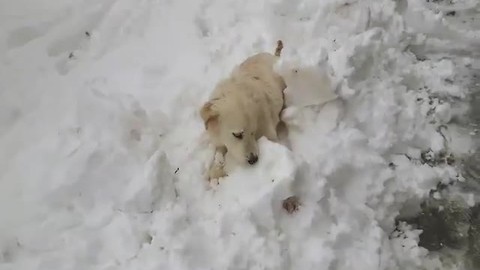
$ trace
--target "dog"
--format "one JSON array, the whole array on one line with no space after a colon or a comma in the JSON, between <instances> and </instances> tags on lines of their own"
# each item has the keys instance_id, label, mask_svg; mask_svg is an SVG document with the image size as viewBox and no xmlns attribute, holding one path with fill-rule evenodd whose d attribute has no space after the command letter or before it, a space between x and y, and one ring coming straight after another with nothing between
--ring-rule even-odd
<instances>
[{"instance_id":1,"label":"dog","mask_svg":"<svg viewBox=\"0 0 480 270\"><path fill-rule=\"evenodd\" d=\"M225 162L225 154L227 153L239 163L249 166L253 165L262 157L258 150L257 140L263 136L274 142L278 142L277 127L280 122L280 115L285 105L283 92L286 87L284 79L274 71L274 66L280 57L284 42L278 40L274 53L262 52L249 57L234 69L228 78L221 80L216 86L209 99L200 109L200 115L203 121L209 138L215 147L215 154L208 173L209 181L226 176L224 168Z\"/></svg>"}]
</instances>

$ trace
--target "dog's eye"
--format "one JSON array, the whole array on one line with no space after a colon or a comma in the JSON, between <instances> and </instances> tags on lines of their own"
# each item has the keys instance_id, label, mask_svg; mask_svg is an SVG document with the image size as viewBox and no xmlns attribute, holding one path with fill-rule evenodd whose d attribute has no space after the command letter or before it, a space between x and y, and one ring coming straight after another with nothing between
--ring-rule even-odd
<instances>
[{"instance_id":1,"label":"dog's eye","mask_svg":"<svg viewBox=\"0 0 480 270\"><path fill-rule=\"evenodd\" d=\"M238 132L240 133L232 133L233 136L238 139L243 139L243 132Z\"/></svg>"}]
</instances>

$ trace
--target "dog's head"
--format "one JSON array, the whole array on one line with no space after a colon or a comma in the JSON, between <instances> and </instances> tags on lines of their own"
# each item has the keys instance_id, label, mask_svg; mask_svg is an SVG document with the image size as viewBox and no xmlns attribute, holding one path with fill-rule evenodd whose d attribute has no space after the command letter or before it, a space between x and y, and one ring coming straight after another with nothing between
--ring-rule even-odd
<instances>
[{"instance_id":1,"label":"dog's head","mask_svg":"<svg viewBox=\"0 0 480 270\"><path fill-rule=\"evenodd\" d=\"M200 111L200 114L205 124L205 127L211 135L222 144L226 146L228 152L236 159L240 162L245 162L251 165L255 164L258 160L258 149L256 137L256 130L255 121L249 121L248 115L240 110L234 105L229 106L226 104L217 105L214 101L209 101L203 105Z\"/></svg>"}]
</instances>

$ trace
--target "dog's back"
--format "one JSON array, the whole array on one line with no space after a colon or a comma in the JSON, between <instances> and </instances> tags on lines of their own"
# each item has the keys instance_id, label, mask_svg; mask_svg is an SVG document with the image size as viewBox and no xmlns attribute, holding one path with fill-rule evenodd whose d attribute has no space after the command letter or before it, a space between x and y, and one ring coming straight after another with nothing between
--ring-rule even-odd
<instances>
[{"instance_id":1,"label":"dog's back","mask_svg":"<svg viewBox=\"0 0 480 270\"><path fill-rule=\"evenodd\" d=\"M279 58L271 54L263 52L252 56L248 58L235 69L232 73L232 77L241 78L247 78L252 79L261 80L270 85L278 89L283 91L286 86L283 78L278 75L274 70L274 65Z\"/></svg>"},{"instance_id":2,"label":"dog's back","mask_svg":"<svg viewBox=\"0 0 480 270\"><path fill-rule=\"evenodd\" d=\"M276 48L274 54L266 52L258 53L249 57L245 60L233 70L229 78L223 80L218 83L216 88L210 98L219 98L225 95L227 92L242 91L242 87L231 87L232 84L245 83L251 87L253 85L259 85L260 89L267 91L269 96L275 100L279 99L283 100L283 91L286 87L284 79L274 71L274 66L280 56L284 44L279 40Z\"/></svg>"},{"instance_id":3,"label":"dog's back","mask_svg":"<svg viewBox=\"0 0 480 270\"><path fill-rule=\"evenodd\" d=\"M278 58L270 53L259 53L248 58L233 70L230 77L222 80L217 85L211 96L212 99L232 99L236 102L258 104L249 106L252 109L259 104L258 101L261 100L269 105L259 110L266 111L274 115L278 115L283 107L284 102L283 91L286 87L283 78L274 72L273 67ZM227 105L232 106L233 104Z\"/></svg>"}]
</instances>

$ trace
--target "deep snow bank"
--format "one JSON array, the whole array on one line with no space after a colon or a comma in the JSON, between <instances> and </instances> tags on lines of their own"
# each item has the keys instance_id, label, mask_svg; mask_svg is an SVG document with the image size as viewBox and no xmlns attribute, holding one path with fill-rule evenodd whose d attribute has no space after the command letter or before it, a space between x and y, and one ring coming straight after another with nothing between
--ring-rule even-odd
<instances>
[{"instance_id":1,"label":"deep snow bank","mask_svg":"<svg viewBox=\"0 0 480 270\"><path fill-rule=\"evenodd\" d=\"M419 267L434 269L443 263L418 246L418 231L402 226L393 234L395 218L407 203L417 205L439 181L450 181L458 176L453 166L433 167L415 162L425 149L439 150L444 148L444 137L436 130L458 113L445 102L430 96L463 97L466 93L457 75L458 67L470 63L468 58L418 60L418 54L448 47L432 25L443 19L415 1L271 1L121 1L105 1L13 3L1 3L2 17L0 102L0 190L2 221L0 225L0 263L4 269L408 269ZM209 189L203 177L211 155L197 111L216 81L228 74L235 64L256 51L272 50L277 39L284 39L284 59L278 68L289 80L289 106L284 115L289 126L291 151L267 141L260 144L265 154L256 168L237 171L215 189ZM299 195L303 203L301 211L291 216L285 214L279 202L291 191ZM458 155L469 152L470 145L463 133L453 135L453 152ZM474 32L455 29L442 20L442 26L474 43ZM319 102L329 98L326 90L332 90L339 98L327 103ZM318 85L318 80L331 82L331 89Z\"/></svg>"}]
</instances>

